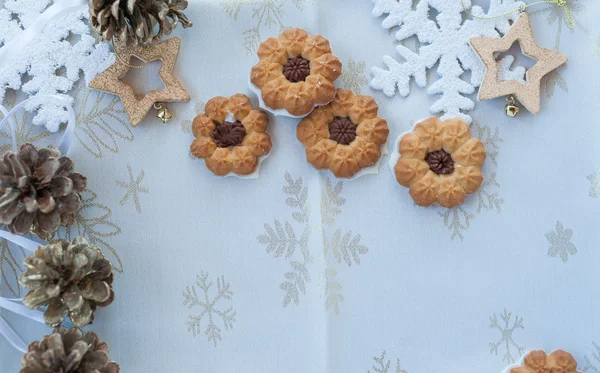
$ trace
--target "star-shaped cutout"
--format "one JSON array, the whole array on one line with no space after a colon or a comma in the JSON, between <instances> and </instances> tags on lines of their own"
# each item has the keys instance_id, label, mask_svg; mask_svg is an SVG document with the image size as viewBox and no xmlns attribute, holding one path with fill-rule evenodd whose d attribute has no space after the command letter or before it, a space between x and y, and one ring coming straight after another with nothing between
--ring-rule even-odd
<instances>
[{"instance_id":1,"label":"star-shaped cutout","mask_svg":"<svg viewBox=\"0 0 600 373\"><path fill-rule=\"evenodd\" d=\"M135 208L138 213L141 213L141 208L139 200L138 193L149 193L149 190L146 188L141 186L141 184L145 175L143 169L135 180L129 163L128 166L129 182L117 181L116 180L116 184L120 187L125 188L126 193L122 199L121 198L120 204L123 205L131 198L133 198Z\"/></svg>"},{"instance_id":2,"label":"star-shaped cutout","mask_svg":"<svg viewBox=\"0 0 600 373\"><path fill-rule=\"evenodd\" d=\"M486 67L486 73L479 89L478 99L481 101L499 97L513 95L527 110L536 115L540 109L540 80L547 74L567 62L567 57L559 52L539 47L536 43L528 14L522 13L506 35L502 38L476 37L470 39L470 45ZM499 64L493 54L508 51L515 41L519 42L523 54L535 60L536 64L526 72L526 82L523 84L513 80L499 81L498 76Z\"/></svg>"},{"instance_id":3,"label":"star-shaped cutout","mask_svg":"<svg viewBox=\"0 0 600 373\"><path fill-rule=\"evenodd\" d=\"M92 88L116 95L120 97L128 117L133 126L137 126L146 116L155 103L168 102L189 102L190 96L188 92L173 74L175 64L178 56L180 45L180 39L175 37L156 44L147 46L139 45L140 46L126 45L120 42L115 43L115 51L118 55L113 65L93 79L88 85ZM132 88L121 80L130 69L129 62L132 56L136 57L146 63L158 60L162 62L159 75L165 87L164 89L151 91L141 99L137 98Z\"/></svg>"}]
</instances>

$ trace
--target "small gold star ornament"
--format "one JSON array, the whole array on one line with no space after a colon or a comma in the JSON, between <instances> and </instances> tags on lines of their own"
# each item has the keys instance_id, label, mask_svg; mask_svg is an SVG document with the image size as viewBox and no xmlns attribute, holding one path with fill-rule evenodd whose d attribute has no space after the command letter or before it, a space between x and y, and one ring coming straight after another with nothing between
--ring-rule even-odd
<instances>
[{"instance_id":1,"label":"small gold star ornament","mask_svg":"<svg viewBox=\"0 0 600 373\"><path fill-rule=\"evenodd\" d=\"M470 45L486 67L486 72L482 83L479 89L478 99L481 101L506 96L509 103L505 108L507 115L514 117L519 112L514 100L518 100L527 110L534 114L538 113L540 109L540 82L543 77L563 64L567 62L567 57L559 52L539 47L536 43L528 14L524 11L503 38L475 37L470 39ZM535 60L536 64L526 72L526 82L523 84L513 80L499 81L498 76L499 64L494 55L509 50L515 41L519 42L523 54Z\"/></svg>"},{"instance_id":2,"label":"small gold star ornament","mask_svg":"<svg viewBox=\"0 0 600 373\"><path fill-rule=\"evenodd\" d=\"M150 110L154 107L163 112L158 118L165 123L171 115L162 103L169 102L190 102L190 95L182 83L178 81L173 72L180 48L180 39L175 37L153 45L129 45L119 42L115 42L115 48L116 60L114 64L94 78L88 85L92 88L116 95L120 97L130 122L133 126L137 126L146 116ZM121 80L131 68L138 68L143 66L132 66L128 63L133 56L147 63L157 60L163 62L158 74L165 87L161 90L154 90L141 98L136 97L132 88Z\"/></svg>"}]
</instances>

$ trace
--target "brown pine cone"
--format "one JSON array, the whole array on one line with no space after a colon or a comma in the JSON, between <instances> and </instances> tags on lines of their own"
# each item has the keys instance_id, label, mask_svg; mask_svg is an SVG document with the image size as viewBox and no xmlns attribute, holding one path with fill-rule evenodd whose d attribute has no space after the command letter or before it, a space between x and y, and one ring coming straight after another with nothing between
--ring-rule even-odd
<instances>
[{"instance_id":1,"label":"brown pine cone","mask_svg":"<svg viewBox=\"0 0 600 373\"><path fill-rule=\"evenodd\" d=\"M49 240L61 226L67 226L73 223L76 213L83 207L82 199L80 194L85 188L87 184L87 178L78 173L73 173L74 163L69 157L60 155L59 150L48 148L37 149L33 144L24 144L17 153L10 152L6 153L0 163L0 223L6 224L10 232L18 234L25 234L31 231L44 240Z\"/></svg>"},{"instance_id":2,"label":"brown pine cone","mask_svg":"<svg viewBox=\"0 0 600 373\"><path fill-rule=\"evenodd\" d=\"M188 0L89 0L90 19L93 29L101 35L105 40L109 41L114 37L125 43L136 45L140 44L144 45L160 41L164 35L169 35L179 22L185 28L190 28L192 24L183 12L188 6ZM153 28L157 22L160 28L155 35Z\"/></svg>"},{"instance_id":3,"label":"brown pine cone","mask_svg":"<svg viewBox=\"0 0 600 373\"><path fill-rule=\"evenodd\" d=\"M53 333L45 336L39 341L32 342L28 348L28 352L22 357L20 373L119 373L120 369L118 364L109 360L109 345L105 342L101 341L96 333L92 332L84 333L78 328L67 329L61 326L55 329Z\"/></svg>"},{"instance_id":4,"label":"brown pine cone","mask_svg":"<svg viewBox=\"0 0 600 373\"><path fill-rule=\"evenodd\" d=\"M24 305L33 309L48 305L47 309L44 314L45 323L53 328L60 325L68 315L75 326L82 327L93 322L94 312L97 306L102 307L110 305L114 299L114 293L112 287L114 276L111 263L104 256L98 247L90 244L82 237L77 237L70 243L63 240L55 240L46 245L39 246L34 255L25 258L26 272L20 276L19 281L21 285L30 289L22 301Z\"/></svg>"}]
</instances>

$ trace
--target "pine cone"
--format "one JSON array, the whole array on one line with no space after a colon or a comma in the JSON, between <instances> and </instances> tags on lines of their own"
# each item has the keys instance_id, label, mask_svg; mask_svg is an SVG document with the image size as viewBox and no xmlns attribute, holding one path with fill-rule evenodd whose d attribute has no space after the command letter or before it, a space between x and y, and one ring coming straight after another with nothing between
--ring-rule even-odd
<instances>
[{"instance_id":1,"label":"pine cone","mask_svg":"<svg viewBox=\"0 0 600 373\"><path fill-rule=\"evenodd\" d=\"M82 327L93 322L94 312L97 306L102 307L110 305L114 299L114 293L112 287L114 276L111 263L105 258L98 247L90 244L82 237L77 237L71 243L63 240L55 240L43 246L39 246L34 255L25 258L26 272L20 276L19 281L22 286L31 289L23 299L23 305L33 309L48 305L47 309L44 314L45 323L52 327L59 326L68 315L75 326Z\"/></svg>"},{"instance_id":2,"label":"pine cone","mask_svg":"<svg viewBox=\"0 0 600 373\"><path fill-rule=\"evenodd\" d=\"M7 152L0 163L0 223L6 224L10 232L18 234L25 234L32 231L43 239L47 240L51 238L60 226L67 226L73 223L76 213L83 207L82 199L80 194L86 186L87 178L78 173L73 173L74 163L69 157L61 156L58 150L47 148L37 149L33 144L24 144L17 153Z\"/></svg>"},{"instance_id":3,"label":"pine cone","mask_svg":"<svg viewBox=\"0 0 600 373\"><path fill-rule=\"evenodd\" d=\"M188 7L188 0L89 0L90 19L93 29L100 34L105 40L109 41L114 37L127 44L131 41L134 45L147 44L160 41L164 35L169 35L178 22L185 28L190 28L192 24L182 11ZM157 22L160 30L155 34L153 28Z\"/></svg>"},{"instance_id":4,"label":"pine cone","mask_svg":"<svg viewBox=\"0 0 600 373\"><path fill-rule=\"evenodd\" d=\"M32 342L28 348L28 352L22 357L20 373L119 373L120 369L118 364L109 360L109 344L101 341L96 333L90 332L84 334L79 328L72 328L68 330L62 326L55 329L52 334L44 336L41 341Z\"/></svg>"}]
</instances>

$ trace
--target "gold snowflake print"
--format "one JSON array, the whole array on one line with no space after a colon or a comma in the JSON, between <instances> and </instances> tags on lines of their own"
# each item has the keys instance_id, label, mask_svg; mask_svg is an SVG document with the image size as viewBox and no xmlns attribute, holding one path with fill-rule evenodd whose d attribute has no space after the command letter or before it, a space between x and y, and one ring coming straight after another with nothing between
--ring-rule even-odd
<instances>
[{"instance_id":1,"label":"gold snowflake print","mask_svg":"<svg viewBox=\"0 0 600 373\"><path fill-rule=\"evenodd\" d=\"M144 170L141 170L137 177L134 178L131 166L129 163L127 166L128 170L129 182L117 181L115 182L119 187L123 188L127 191L122 199L119 204L124 205L129 199L133 199L134 205L137 212L141 214L141 207L139 199L139 193L143 193L148 194L149 190L141 185L143 181L145 174Z\"/></svg>"},{"instance_id":2,"label":"gold snowflake print","mask_svg":"<svg viewBox=\"0 0 600 373\"><path fill-rule=\"evenodd\" d=\"M357 62L353 58L349 58L344 67L344 72L341 77L345 88L353 91L356 95L360 94L362 89L368 82L365 72L366 62L363 60Z\"/></svg>"},{"instance_id":3,"label":"gold snowflake print","mask_svg":"<svg viewBox=\"0 0 600 373\"><path fill-rule=\"evenodd\" d=\"M255 53L262 39L261 31L277 27L279 32L287 28L283 20L286 14L286 10L285 5L291 3L298 10L302 12L307 4L314 2L314 0L222 0L220 4L229 16L233 17L234 21L238 20L244 9L249 8L252 21L248 20L247 23L254 23L254 27L252 27L243 32L243 43L247 55L251 55Z\"/></svg>"}]
</instances>

